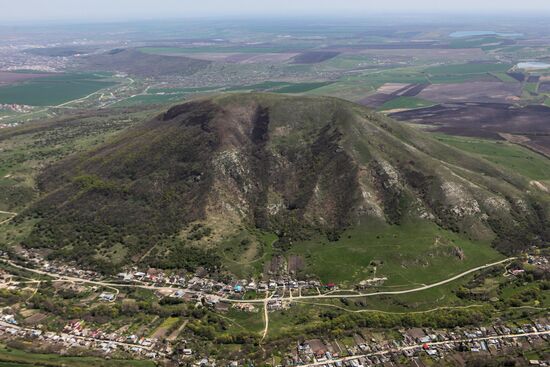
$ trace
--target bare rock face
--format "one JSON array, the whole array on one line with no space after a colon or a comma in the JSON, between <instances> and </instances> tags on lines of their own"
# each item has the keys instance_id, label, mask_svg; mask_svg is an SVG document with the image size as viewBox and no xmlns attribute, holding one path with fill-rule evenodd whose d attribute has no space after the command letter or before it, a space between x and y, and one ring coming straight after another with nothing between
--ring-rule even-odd
<instances>
[{"instance_id":1,"label":"bare rock face","mask_svg":"<svg viewBox=\"0 0 550 367\"><path fill-rule=\"evenodd\" d=\"M127 131L108 144L89 152L73 156L46 169L39 178L42 199L25 214L40 218L26 243L31 246L93 248L120 243L132 254L150 250L152 240L173 236L192 223L213 220L272 231L291 241L307 235L307 231L323 231L330 237L366 218L382 218L388 223L398 225L408 216L436 222L442 227L466 233L473 237L492 237L497 245L509 253L544 240L549 216L548 195L521 177L474 158L432 139L427 134L405 126L358 105L331 98L294 97L264 94L236 94L185 103L174 107L154 119ZM503 239L511 233L519 234L513 245Z\"/></svg>"}]
</instances>

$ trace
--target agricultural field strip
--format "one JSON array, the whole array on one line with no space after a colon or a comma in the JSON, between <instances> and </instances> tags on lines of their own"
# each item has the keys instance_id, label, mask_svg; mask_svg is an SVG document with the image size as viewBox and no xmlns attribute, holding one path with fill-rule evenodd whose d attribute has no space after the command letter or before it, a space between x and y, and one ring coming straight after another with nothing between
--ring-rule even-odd
<instances>
[{"instance_id":1,"label":"agricultural field strip","mask_svg":"<svg viewBox=\"0 0 550 367\"><path fill-rule=\"evenodd\" d=\"M305 296L289 297L283 297L277 299L281 300L312 299L345 298L357 298L381 295L396 295L417 292L432 288L449 283L474 272L505 263L516 259L516 257L511 257L500 261L480 266L466 271L447 279L434 283L411 289L398 291L387 291L367 293L347 294L325 294ZM107 287L115 287L138 288L154 290L174 291L181 288L167 287L160 287L151 285L121 284L90 280L74 277L60 275L53 273L25 267L17 264L9 260L2 259L2 261L13 267L42 275L44 275L63 280L92 284ZM266 299L239 300L220 297L220 301L235 303L260 303L265 304ZM183 289L185 292L199 294L203 294L203 292Z\"/></svg>"},{"instance_id":2,"label":"agricultural field strip","mask_svg":"<svg viewBox=\"0 0 550 367\"><path fill-rule=\"evenodd\" d=\"M357 355L321 362L317 362L300 366L303 367L310 367L326 365L329 363L342 362L354 360L367 357L382 355L409 350L413 350L422 348L424 344L419 344L417 345L407 346L396 348L392 348L368 354ZM518 334L508 334L504 335L462 339L437 342L430 342L429 346L445 345L447 344L464 343L476 341L516 338L521 337L536 336L549 335L550 331L544 331L540 332L534 332Z\"/></svg>"}]
</instances>

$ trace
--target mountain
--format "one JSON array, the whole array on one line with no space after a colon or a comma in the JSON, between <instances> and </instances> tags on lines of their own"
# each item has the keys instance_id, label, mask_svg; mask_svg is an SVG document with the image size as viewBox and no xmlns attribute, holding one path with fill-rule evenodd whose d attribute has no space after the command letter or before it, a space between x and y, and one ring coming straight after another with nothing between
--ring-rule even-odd
<instances>
[{"instance_id":1,"label":"mountain","mask_svg":"<svg viewBox=\"0 0 550 367\"><path fill-rule=\"evenodd\" d=\"M185 76L193 74L207 67L212 62L208 61L194 59L182 56L171 56L147 54L135 49L114 49L102 54L94 54L82 58L79 62L84 69L91 70L120 72L145 77L153 77L175 75Z\"/></svg>"},{"instance_id":2,"label":"mountain","mask_svg":"<svg viewBox=\"0 0 550 367\"><path fill-rule=\"evenodd\" d=\"M426 133L399 123L362 106L334 98L288 96L265 94L231 94L188 102L172 107L152 120L127 130L99 148L67 158L45 169L39 176L40 200L21 216L33 217L36 223L25 245L53 249L51 256L60 256L89 264L109 265L143 261L152 257L178 256L188 266L217 264L215 238L210 248L185 246L186 241L210 235L213 227L219 242L228 228L254 228L277 234L276 246L283 251L314 233L321 233L331 240L337 240L344 229L356 226L359 221L378 221L397 225L411 218L432 222L443 228L480 240L491 240L496 248L505 253L513 253L549 239L549 196L530 184L527 179L439 142ZM124 255L115 262L116 253Z\"/></svg>"}]
</instances>

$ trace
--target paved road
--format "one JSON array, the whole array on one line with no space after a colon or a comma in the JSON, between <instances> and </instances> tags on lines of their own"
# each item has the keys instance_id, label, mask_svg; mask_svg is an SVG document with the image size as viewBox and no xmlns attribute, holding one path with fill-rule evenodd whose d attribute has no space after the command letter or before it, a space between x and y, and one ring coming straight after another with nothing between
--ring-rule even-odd
<instances>
[{"instance_id":1,"label":"paved road","mask_svg":"<svg viewBox=\"0 0 550 367\"><path fill-rule=\"evenodd\" d=\"M344 362L367 357L378 356L397 352L397 353L409 350L421 349L424 343L415 345L378 351L373 353L352 356L329 360L322 362L316 362L300 366L303 367L312 367L333 364L337 362ZM435 346L449 344L460 343L493 339L503 339L533 336L549 335L550 331L543 331L541 332L534 332L519 334L510 334L497 336L473 338L439 342L428 343L429 346Z\"/></svg>"},{"instance_id":2,"label":"paved road","mask_svg":"<svg viewBox=\"0 0 550 367\"><path fill-rule=\"evenodd\" d=\"M356 298L383 295L396 295L417 292L443 285L451 282L474 272L505 263L516 259L516 257L512 257L496 262L479 266L461 273L452 277L438 282L406 290L396 291L383 291L368 293L340 294L325 294L304 296L284 297L278 299L283 300L325 299L334 298ZM59 275L36 269L28 268L18 265L9 260L2 260L17 268L63 280L92 284L107 287L115 287L138 288L162 291L169 291L173 292L181 288L155 286L151 285L131 284L123 284L89 280L75 277ZM220 300L233 303L266 303L266 299L239 300L220 297ZM186 293L204 294L202 292L183 289Z\"/></svg>"}]
</instances>

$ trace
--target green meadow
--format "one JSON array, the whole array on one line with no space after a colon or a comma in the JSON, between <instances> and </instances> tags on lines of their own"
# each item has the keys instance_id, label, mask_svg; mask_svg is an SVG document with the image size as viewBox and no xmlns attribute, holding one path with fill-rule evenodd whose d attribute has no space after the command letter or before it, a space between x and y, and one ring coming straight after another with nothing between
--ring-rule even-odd
<instances>
[{"instance_id":1,"label":"green meadow","mask_svg":"<svg viewBox=\"0 0 550 367\"><path fill-rule=\"evenodd\" d=\"M323 282L334 282L340 284L354 284L374 276L388 278L383 286L408 288L424 284L428 284L443 280L472 268L502 259L502 255L492 248L489 243L484 243L471 241L455 233L445 230L430 222L419 220L411 220L400 225L388 225L372 219L344 232L338 241L330 242L323 238L318 238L294 244L289 253L302 256L305 260L307 274L317 274ZM456 254L458 250L463 252L464 258L460 259Z\"/></svg>"},{"instance_id":2,"label":"green meadow","mask_svg":"<svg viewBox=\"0 0 550 367\"><path fill-rule=\"evenodd\" d=\"M89 73L75 73L73 74L63 74L53 75L48 77L32 79L21 83L0 87L0 103L8 103L21 104L35 106L53 106L81 98L105 88L115 85L116 83L107 79L104 75Z\"/></svg>"},{"instance_id":3,"label":"green meadow","mask_svg":"<svg viewBox=\"0 0 550 367\"><path fill-rule=\"evenodd\" d=\"M415 97L398 97L385 103L378 109L382 111L397 109L409 109L420 108L432 106L436 103L430 101Z\"/></svg>"},{"instance_id":4,"label":"green meadow","mask_svg":"<svg viewBox=\"0 0 550 367\"><path fill-rule=\"evenodd\" d=\"M503 141L466 137L451 136L442 134L436 134L435 137L440 141L444 143L481 157L494 163L512 170L531 179L538 180L550 180L550 161L545 157L530 150L514 144Z\"/></svg>"}]
</instances>

